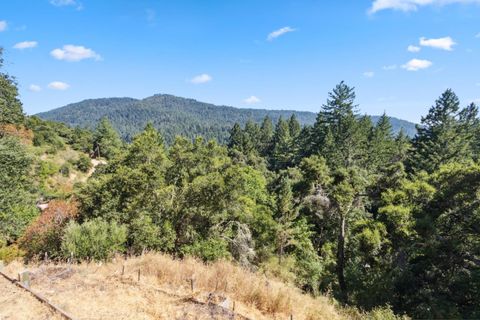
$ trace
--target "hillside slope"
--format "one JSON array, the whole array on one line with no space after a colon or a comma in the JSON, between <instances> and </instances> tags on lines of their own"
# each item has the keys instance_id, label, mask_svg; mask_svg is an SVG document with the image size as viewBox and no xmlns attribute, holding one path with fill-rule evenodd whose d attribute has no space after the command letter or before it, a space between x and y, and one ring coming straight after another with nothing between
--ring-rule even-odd
<instances>
[{"instance_id":1,"label":"hillside slope","mask_svg":"<svg viewBox=\"0 0 480 320\"><path fill-rule=\"evenodd\" d=\"M125 140L129 141L137 133L144 128L148 122L152 122L156 128L161 131L167 142L171 142L176 135L181 135L191 138L199 135L209 139L214 139L224 143L228 137L229 131L235 122L242 124L250 120L260 123L267 114L275 123L280 116L287 118L294 112L302 125L311 125L315 122L316 114L311 112L284 110L244 109L225 106L219 106L198 101L164 94L159 94L140 100L129 98L107 98L86 100L42 113L37 115L44 119L62 122L72 126L77 126L93 128L102 117L107 117ZM391 118L392 125L395 132L403 128L407 134L412 136L415 132L415 125L409 121ZM379 116L371 116L374 123Z\"/></svg>"},{"instance_id":2,"label":"hillside slope","mask_svg":"<svg viewBox=\"0 0 480 320\"><path fill-rule=\"evenodd\" d=\"M168 256L157 254L147 254L143 256L105 264L85 263L77 265L55 264L27 265L27 269L32 272L31 289L78 319L276 319L287 319L291 315L296 319L334 319L360 318L361 314L349 312L348 317L345 310L335 306L332 300L323 296L315 298L301 293L299 289L264 276L247 271L228 262L219 262L207 265L192 259L175 260ZM7 266L3 271L13 277L26 267L16 262ZM3 306L0 315L9 315L16 306L11 303ZM25 304L33 309L37 304L34 298L32 301L24 300ZM12 292L11 295L23 296L24 292ZM140 281L137 275L140 270Z\"/></svg>"}]
</instances>

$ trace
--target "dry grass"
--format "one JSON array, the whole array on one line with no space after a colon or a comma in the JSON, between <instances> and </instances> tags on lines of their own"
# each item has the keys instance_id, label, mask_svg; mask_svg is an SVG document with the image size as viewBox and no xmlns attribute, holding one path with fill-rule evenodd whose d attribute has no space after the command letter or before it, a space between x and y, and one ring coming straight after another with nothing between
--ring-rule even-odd
<instances>
[{"instance_id":1,"label":"dry grass","mask_svg":"<svg viewBox=\"0 0 480 320\"><path fill-rule=\"evenodd\" d=\"M40 293L79 319L232 319L232 313L228 311L235 305L236 319L240 319L242 315L251 319L288 319L292 313L294 319L342 319L346 318L328 297L315 298L301 293L298 289L275 280L245 270L228 262L219 262L207 265L193 259L175 260L168 256L157 254L147 254L126 260L120 259L107 264L53 265L54 264L31 266L27 268L33 272L32 289ZM18 263L13 263L6 267L6 272L12 275L25 268ZM224 306L227 310L206 304L199 304L194 301L211 302ZM138 270L140 270L141 279L138 283ZM193 278L194 290L190 290ZM126 270L122 276L122 269Z\"/></svg>"},{"instance_id":2,"label":"dry grass","mask_svg":"<svg viewBox=\"0 0 480 320\"><path fill-rule=\"evenodd\" d=\"M0 319L12 319L37 320L48 319L59 320L64 319L59 316L54 314L50 309L35 298L29 293L18 287L2 277L0 277Z\"/></svg>"}]
</instances>

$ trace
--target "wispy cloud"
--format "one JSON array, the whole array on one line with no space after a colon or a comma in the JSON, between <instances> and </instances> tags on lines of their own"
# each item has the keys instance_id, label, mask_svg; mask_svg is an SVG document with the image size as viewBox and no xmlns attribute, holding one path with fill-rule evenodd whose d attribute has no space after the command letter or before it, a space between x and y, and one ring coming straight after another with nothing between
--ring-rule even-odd
<instances>
[{"instance_id":1,"label":"wispy cloud","mask_svg":"<svg viewBox=\"0 0 480 320\"><path fill-rule=\"evenodd\" d=\"M367 71L363 73L364 77L369 78L375 77L373 76L375 75L373 71Z\"/></svg>"},{"instance_id":2,"label":"wispy cloud","mask_svg":"<svg viewBox=\"0 0 480 320\"><path fill-rule=\"evenodd\" d=\"M293 32L297 30L288 26L287 26L274 31L269 34L268 33L267 40L270 41L271 41L287 33Z\"/></svg>"},{"instance_id":3,"label":"wispy cloud","mask_svg":"<svg viewBox=\"0 0 480 320\"><path fill-rule=\"evenodd\" d=\"M428 39L424 37L420 38L420 45L423 46L430 47L438 49L440 49L448 51L452 51L453 50L453 46L457 44L455 43L451 37L446 37L433 39Z\"/></svg>"},{"instance_id":4,"label":"wispy cloud","mask_svg":"<svg viewBox=\"0 0 480 320\"><path fill-rule=\"evenodd\" d=\"M50 3L55 6L59 7L68 6L75 6L77 10L82 10L83 8L83 7L82 3L81 3L76 0L50 0Z\"/></svg>"},{"instance_id":5,"label":"wispy cloud","mask_svg":"<svg viewBox=\"0 0 480 320\"><path fill-rule=\"evenodd\" d=\"M244 102L245 103L251 105L251 104L255 104L261 102L261 100L257 97L252 95L252 96L249 97L243 100Z\"/></svg>"},{"instance_id":6,"label":"wispy cloud","mask_svg":"<svg viewBox=\"0 0 480 320\"><path fill-rule=\"evenodd\" d=\"M407 51L415 53L415 52L419 52L421 49L420 47L412 45L410 45L407 47Z\"/></svg>"},{"instance_id":7,"label":"wispy cloud","mask_svg":"<svg viewBox=\"0 0 480 320\"><path fill-rule=\"evenodd\" d=\"M397 69L397 65L385 65L387 66L383 66L382 69L386 71L389 71Z\"/></svg>"},{"instance_id":8,"label":"wispy cloud","mask_svg":"<svg viewBox=\"0 0 480 320\"><path fill-rule=\"evenodd\" d=\"M431 5L435 5L439 6L457 3L463 4L467 4L480 3L480 0L374 0L371 7L368 11L371 14L384 10L397 10L406 12L409 11L416 11L419 7Z\"/></svg>"},{"instance_id":9,"label":"wispy cloud","mask_svg":"<svg viewBox=\"0 0 480 320\"><path fill-rule=\"evenodd\" d=\"M38 42L34 41L22 41L24 42L20 42L14 45L13 48L21 50L25 49L32 48L36 47L38 44Z\"/></svg>"},{"instance_id":10,"label":"wispy cloud","mask_svg":"<svg viewBox=\"0 0 480 320\"><path fill-rule=\"evenodd\" d=\"M6 30L8 25L7 23L8 22L4 20L0 20L0 32L4 31Z\"/></svg>"},{"instance_id":11,"label":"wispy cloud","mask_svg":"<svg viewBox=\"0 0 480 320\"><path fill-rule=\"evenodd\" d=\"M58 48L51 51L51 56L58 60L63 60L71 62L75 62L87 59L101 60L101 56L91 49L87 48L83 46L67 45L63 45L62 49Z\"/></svg>"},{"instance_id":12,"label":"wispy cloud","mask_svg":"<svg viewBox=\"0 0 480 320\"><path fill-rule=\"evenodd\" d=\"M475 35L476 38L480 38L480 32Z\"/></svg>"},{"instance_id":13,"label":"wispy cloud","mask_svg":"<svg viewBox=\"0 0 480 320\"><path fill-rule=\"evenodd\" d=\"M150 26L154 26L156 23L156 11L152 9L146 9L145 12L147 21Z\"/></svg>"},{"instance_id":14,"label":"wispy cloud","mask_svg":"<svg viewBox=\"0 0 480 320\"><path fill-rule=\"evenodd\" d=\"M202 84L207 83L213 80L213 78L208 74L201 74L196 76L191 79L190 80L191 83L196 84Z\"/></svg>"},{"instance_id":15,"label":"wispy cloud","mask_svg":"<svg viewBox=\"0 0 480 320\"><path fill-rule=\"evenodd\" d=\"M59 81L55 81L48 84L48 88L55 90L59 90L61 91L66 90L71 87L70 86L70 85L64 82Z\"/></svg>"},{"instance_id":16,"label":"wispy cloud","mask_svg":"<svg viewBox=\"0 0 480 320\"><path fill-rule=\"evenodd\" d=\"M37 92L41 91L41 87L40 86L35 84L31 84L28 89L33 92Z\"/></svg>"},{"instance_id":17,"label":"wispy cloud","mask_svg":"<svg viewBox=\"0 0 480 320\"><path fill-rule=\"evenodd\" d=\"M423 69L425 69L431 67L433 63L430 61L428 60L414 59L409 60L406 64L402 65L402 68L407 70L410 71L417 71Z\"/></svg>"}]
</instances>

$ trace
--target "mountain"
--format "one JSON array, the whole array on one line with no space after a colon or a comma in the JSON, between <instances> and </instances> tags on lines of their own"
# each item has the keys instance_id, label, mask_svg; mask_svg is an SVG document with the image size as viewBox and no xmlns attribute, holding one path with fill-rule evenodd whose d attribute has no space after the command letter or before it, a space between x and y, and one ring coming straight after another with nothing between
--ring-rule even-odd
<instances>
[{"instance_id":1,"label":"mountain","mask_svg":"<svg viewBox=\"0 0 480 320\"><path fill-rule=\"evenodd\" d=\"M141 100L130 98L113 98L91 99L72 104L45 112L37 114L40 118L65 123L72 126L79 126L93 129L102 117L107 117L125 140L130 141L134 135L143 129L148 122L152 122L155 127L161 131L167 142L171 142L177 134L192 138L199 135L209 139L214 139L224 143L228 137L230 129L235 122L243 124L250 120L260 123L267 114L275 123L279 117L288 118L294 112L302 125L311 125L315 122L316 114L312 112L285 110L246 109L209 104L190 99L164 94L158 94ZM391 118L392 127L396 133L402 128L408 135L412 136L416 133L415 124L401 119ZM375 123L379 116L370 116Z\"/></svg>"}]
</instances>

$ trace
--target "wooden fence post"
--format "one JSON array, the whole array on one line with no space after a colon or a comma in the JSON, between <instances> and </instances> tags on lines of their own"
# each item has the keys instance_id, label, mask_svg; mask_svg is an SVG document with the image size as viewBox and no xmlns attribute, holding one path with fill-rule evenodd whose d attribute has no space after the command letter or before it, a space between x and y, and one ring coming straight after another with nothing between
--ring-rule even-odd
<instances>
[{"instance_id":1,"label":"wooden fence post","mask_svg":"<svg viewBox=\"0 0 480 320\"><path fill-rule=\"evenodd\" d=\"M191 290L193 293L194 289L194 278L193 277L191 278L190 279Z\"/></svg>"},{"instance_id":2,"label":"wooden fence post","mask_svg":"<svg viewBox=\"0 0 480 320\"><path fill-rule=\"evenodd\" d=\"M28 288L30 287L30 272L27 270L23 271L18 274L18 281L23 285Z\"/></svg>"}]
</instances>

